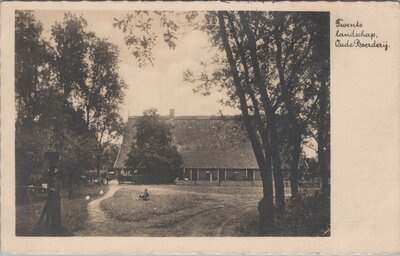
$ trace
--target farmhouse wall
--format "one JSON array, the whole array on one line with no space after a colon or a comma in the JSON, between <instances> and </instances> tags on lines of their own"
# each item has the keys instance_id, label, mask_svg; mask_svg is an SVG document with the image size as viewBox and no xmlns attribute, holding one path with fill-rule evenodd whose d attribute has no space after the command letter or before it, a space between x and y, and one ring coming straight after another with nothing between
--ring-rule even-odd
<instances>
[{"instance_id":1,"label":"farmhouse wall","mask_svg":"<svg viewBox=\"0 0 400 256\"><path fill-rule=\"evenodd\" d=\"M195 180L179 180L174 184L178 185L187 186L226 186L249 187L262 187L262 182L261 180L249 181L217 181ZM303 190L321 188L321 183L319 179L309 181L305 182L306 181L300 181L299 184L300 192ZM290 190L290 181L285 179L284 183L285 187L285 190Z\"/></svg>"}]
</instances>

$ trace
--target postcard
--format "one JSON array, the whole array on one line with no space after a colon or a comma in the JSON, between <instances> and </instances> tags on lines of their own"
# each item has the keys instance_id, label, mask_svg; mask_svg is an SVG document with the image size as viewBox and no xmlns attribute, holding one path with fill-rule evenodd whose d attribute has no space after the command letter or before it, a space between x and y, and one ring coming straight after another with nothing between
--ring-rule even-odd
<instances>
[{"instance_id":1,"label":"postcard","mask_svg":"<svg viewBox=\"0 0 400 256\"><path fill-rule=\"evenodd\" d=\"M1 250L6 253L30 254L185 253L340 254L391 253L400 252L400 174L399 5L395 2L264 2L5 2L1 9Z\"/></svg>"}]
</instances>

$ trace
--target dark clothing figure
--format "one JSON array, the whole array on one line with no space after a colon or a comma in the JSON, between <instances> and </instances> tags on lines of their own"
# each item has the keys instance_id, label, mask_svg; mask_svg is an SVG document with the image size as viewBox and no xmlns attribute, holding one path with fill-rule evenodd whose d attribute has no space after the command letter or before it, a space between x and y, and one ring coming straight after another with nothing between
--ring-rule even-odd
<instances>
[{"instance_id":1,"label":"dark clothing figure","mask_svg":"<svg viewBox=\"0 0 400 256\"><path fill-rule=\"evenodd\" d=\"M147 201L151 198L149 198L149 194L147 189L145 189L144 192L142 192L140 193L138 198L136 199L139 200Z\"/></svg>"}]
</instances>

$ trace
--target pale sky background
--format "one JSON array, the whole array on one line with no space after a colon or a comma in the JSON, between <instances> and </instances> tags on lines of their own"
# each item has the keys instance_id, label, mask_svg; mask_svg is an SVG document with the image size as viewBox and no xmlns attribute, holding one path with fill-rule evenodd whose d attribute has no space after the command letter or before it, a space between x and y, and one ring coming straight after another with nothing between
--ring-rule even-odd
<instances>
[{"instance_id":1,"label":"pale sky background","mask_svg":"<svg viewBox=\"0 0 400 256\"><path fill-rule=\"evenodd\" d=\"M131 54L124 42L123 32L112 26L114 17L122 18L129 12L115 11L75 11L74 14L81 15L88 21L88 30L93 31L101 38L105 37L120 48L120 62L119 73L128 85L124 103L121 107L121 114L125 121L128 115L141 115L144 110L153 107L158 109L159 114L166 116L171 108L175 109L175 115L217 115L220 109L224 115L239 114L238 110L222 106L217 100L225 95L216 91L207 97L199 94L193 94L192 85L184 82L182 74L188 67L196 71L201 61L206 62L213 54L206 34L199 31L192 31L179 34L176 48L172 50L164 43L160 33L158 46L153 49L154 66L149 65L140 69L136 60ZM57 21L62 21L64 14L68 10L56 11L41 11L35 10L35 17L43 23L45 37L49 38L51 26Z\"/></svg>"}]
</instances>

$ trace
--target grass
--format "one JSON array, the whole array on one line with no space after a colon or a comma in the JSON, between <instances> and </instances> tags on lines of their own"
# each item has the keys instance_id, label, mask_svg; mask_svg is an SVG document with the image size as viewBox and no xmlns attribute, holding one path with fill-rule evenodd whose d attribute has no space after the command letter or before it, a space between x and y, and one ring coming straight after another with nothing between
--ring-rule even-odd
<instances>
[{"instance_id":1,"label":"grass","mask_svg":"<svg viewBox=\"0 0 400 256\"><path fill-rule=\"evenodd\" d=\"M69 232L76 232L83 228L88 216L87 206L90 201L100 196L99 192L102 189L105 194L108 188L104 185L94 185L92 186L80 187L74 191L74 196L70 199L66 196L62 198L61 202L62 222L62 226L68 229ZM34 199L32 203L16 206L16 236L34 236L36 223L39 218L45 202L43 194L41 195L32 196ZM85 195L89 195L91 199L86 201ZM42 198L42 200L38 200L38 198Z\"/></svg>"},{"instance_id":2,"label":"grass","mask_svg":"<svg viewBox=\"0 0 400 256\"><path fill-rule=\"evenodd\" d=\"M217 194L238 195L248 195L258 197L258 198L262 196L263 190L262 192L262 187L252 187L220 186L180 186L172 185L167 188L172 189L179 191L185 191L201 193L213 193Z\"/></svg>"},{"instance_id":3,"label":"grass","mask_svg":"<svg viewBox=\"0 0 400 256\"><path fill-rule=\"evenodd\" d=\"M219 187L199 186L147 185L145 186L128 186L122 187L111 197L100 202L100 207L110 218L106 231L111 235L121 235L131 231L135 235L178 236L212 236L216 235L229 236L258 236L258 215L257 204L262 196L262 187ZM297 199L288 198L286 204L286 211L275 215L275 228L266 236L329 236L330 210L330 199L310 190ZM83 228L88 217L87 205L90 201L84 199L87 194L93 199L98 198L100 189L106 192L108 187L104 185L94 185L77 189L72 199L62 199L62 224L71 232L76 232ZM17 206L17 235L22 236L35 235L33 231L44 204L43 198L38 202L34 200L30 204ZM150 201L137 201L137 197L145 188L149 188L150 194Z\"/></svg>"},{"instance_id":4,"label":"grass","mask_svg":"<svg viewBox=\"0 0 400 256\"><path fill-rule=\"evenodd\" d=\"M121 189L112 197L100 203L101 208L110 216L116 220L123 222L134 222L148 220L148 225L155 222L163 221L164 232L169 235L176 235L171 226L173 222L186 214L181 213L191 209L197 211L210 209L217 206L235 207L233 212L220 212L228 217L224 222L225 234L232 236L259 236L259 220L257 204L262 195L262 188L254 187L218 187L196 186L175 186L161 185L150 189L151 195L151 201L137 201L136 199L139 193L144 187L137 188L133 187ZM329 218L330 212L329 203L330 199L314 195L314 191L309 191L298 199L288 198L286 202L286 210L282 213L276 212L274 229L264 236L329 236ZM200 234L207 234L215 230L217 226L221 224L214 216L209 215L209 219L200 227ZM161 219L155 218L161 215L182 211ZM169 190L157 193L157 188ZM165 230L171 227L171 231ZM216 223L214 227L211 223Z\"/></svg>"},{"instance_id":5,"label":"grass","mask_svg":"<svg viewBox=\"0 0 400 256\"><path fill-rule=\"evenodd\" d=\"M155 216L171 213L197 206L206 196L187 194L177 194L173 193L167 194L163 194L155 192L151 192L149 201L145 201L137 200L137 197L140 191L139 189L131 190L133 189L122 189L117 191L113 197L104 200L100 203L100 207L110 216L120 221L136 221L145 220Z\"/></svg>"},{"instance_id":6,"label":"grass","mask_svg":"<svg viewBox=\"0 0 400 256\"><path fill-rule=\"evenodd\" d=\"M330 198L317 193L308 195L304 194L300 197L286 200L286 209L283 213L276 212L274 224L274 229L265 236L295 237L302 236L309 237L330 236ZM258 228L258 212L254 210L252 211L247 210L245 214L241 215L237 220L238 225L236 228L237 235L248 236L255 236L259 235L256 231Z\"/></svg>"},{"instance_id":7,"label":"grass","mask_svg":"<svg viewBox=\"0 0 400 256\"><path fill-rule=\"evenodd\" d=\"M263 187L237 186L180 186L172 185L167 188L181 191L185 191L201 193L209 193L225 195L230 195L247 197L256 199L260 200L263 195ZM285 195L288 199L290 196L290 187L285 187ZM314 187L309 189L301 189L301 192L311 192L315 191Z\"/></svg>"}]
</instances>

